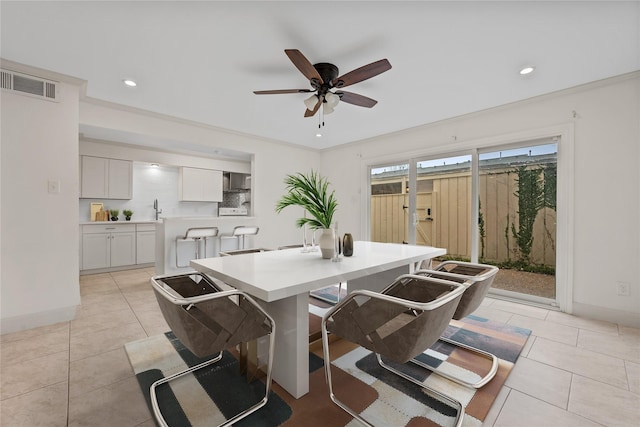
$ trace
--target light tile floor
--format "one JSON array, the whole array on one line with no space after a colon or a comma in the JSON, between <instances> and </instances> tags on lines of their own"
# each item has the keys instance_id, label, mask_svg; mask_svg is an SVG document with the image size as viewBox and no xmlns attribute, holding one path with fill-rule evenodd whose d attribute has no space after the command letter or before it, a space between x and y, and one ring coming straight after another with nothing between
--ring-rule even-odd
<instances>
[{"instance_id":1,"label":"light tile floor","mask_svg":"<svg viewBox=\"0 0 640 427\"><path fill-rule=\"evenodd\" d=\"M73 321L0 336L1 361L0 426L89 426L150 427L154 425L123 348L125 343L161 333L168 329L160 312L149 284L153 269L141 269L80 277L82 305ZM640 418L640 330L605 322L590 320L540 308L487 298L476 315L532 329L532 335L485 421L484 426L635 426Z\"/></svg>"}]
</instances>

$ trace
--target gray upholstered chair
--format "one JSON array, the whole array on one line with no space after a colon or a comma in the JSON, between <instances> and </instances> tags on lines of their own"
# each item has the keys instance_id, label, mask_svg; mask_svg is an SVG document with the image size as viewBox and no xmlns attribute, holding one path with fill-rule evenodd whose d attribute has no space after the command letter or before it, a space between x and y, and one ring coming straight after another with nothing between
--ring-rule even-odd
<instances>
[{"instance_id":1,"label":"gray upholstered chair","mask_svg":"<svg viewBox=\"0 0 640 427\"><path fill-rule=\"evenodd\" d=\"M222 357L222 351L238 344L269 335L269 358L267 364L264 398L254 405L219 425L228 426L249 415L264 406L267 402L271 387L273 354L274 350L275 325L273 320L252 298L242 291L234 289L223 291L211 280L201 273L192 272L178 275L155 276L150 280L164 318L174 334L192 353L199 357L216 356L200 364L152 383L150 390L152 408L156 419L161 426L167 426L160 409L156 394L156 387L184 375L218 362Z\"/></svg>"},{"instance_id":2,"label":"gray upholstered chair","mask_svg":"<svg viewBox=\"0 0 640 427\"><path fill-rule=\"evenodd\" d=\"M451 320L464 290L464 286L458 283L424 276L412 275L402 275L380 293L363 290L357 290L351 293L324 315L322 323L322 332L326 379L328 384L330 397L334 403L365 425L372 425L338 399L334 393L331 377L331 361L329 351L329 333L333 334L370 350L375 353L380 366L425 389L426 394L441 401L457 410L456 426L461 425L464 413L464 407L460 402L429 387L419 380L385 363L383 357L397 363L406 363L426 350L439 339Z\"/></svg>"},{"instance_id":3,"label":"gray upholstered chair","mask_svg":"<svg viewBox=\"0 0 640 427\"><path fill-rule=\"evenodd\" d=\"M443 279L462 283L465 289L459 304L453 316L454 320L459 320L474 312L480 305L488 292L498 271L497 267L490 265L456 261L446 261L441 263L433 269L418 270L414 274ZM497 372L498 366L498 360L495 355L473 347L441 337L440 340L461 348L468 350L490 360L491 364L487 374L475 382L470 382L416 361L416 363L432 371L453 381L468 387L479 388L483 386L491 380Z\"/></svg>"},{"instance_id":4,"label":"gray upholstered chair","mask_svg":"<svg viewBox=\"0 0 640 427\"><path fill-rule=\"evenodd\" d=\"M257 342L254 340L239 343L239 358L240 372L246 374L248 383L258 376L257 355ZM242 249L218 252L220 257L233 256L269 251L272 249L258 248L252 248L248 249ZM220 286L224 286L227 284L223 284ZM236 227L237 230L240 227Z\"/></svg>"}]
</instances>

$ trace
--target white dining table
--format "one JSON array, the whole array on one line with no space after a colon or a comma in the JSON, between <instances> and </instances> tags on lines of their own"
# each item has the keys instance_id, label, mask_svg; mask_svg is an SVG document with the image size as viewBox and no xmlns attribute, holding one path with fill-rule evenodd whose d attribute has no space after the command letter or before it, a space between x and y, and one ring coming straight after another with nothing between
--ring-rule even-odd
<instances>
[{"instance_id":1,"label":"white dining table","mask_svg":"<svg viewBox=\"0 0 640 427\"><path fill-rule=\"evenodd\" d=\"M321 258L320 252L303 252L298 248L268 251L221 257L199 259L190 261L192 268L224 282L229 285L246 292L257 300L274 319L276 326L275 349L273 365L273 379L296 399L309 392L309 356L308 299L310 291L346 281L348 293L355 289L381 290L399 275L412 272L417 262L446 254L446 249L436 247L362 241L355 241L353 256L339 258L339 262ZM266 357L266 350L259 350L258 357Z\"/></svg>"}]
</instances>

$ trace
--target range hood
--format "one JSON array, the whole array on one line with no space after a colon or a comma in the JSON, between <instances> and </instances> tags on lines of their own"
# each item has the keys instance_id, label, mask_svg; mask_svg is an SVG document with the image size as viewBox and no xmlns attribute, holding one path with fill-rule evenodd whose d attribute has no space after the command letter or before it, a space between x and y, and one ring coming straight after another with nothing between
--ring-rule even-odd
<instances>
[{"instance_id":1,"label":"range hood","mask_svg":"<svg viewBox=\"0 0 640 427\"><path fill-rule=\"evenodd\" d=\"M247 174L230 172L224 172L224 191L233 192L245 192L250 190L251 186L251 175Z\"/></svg>"}]
</instances>

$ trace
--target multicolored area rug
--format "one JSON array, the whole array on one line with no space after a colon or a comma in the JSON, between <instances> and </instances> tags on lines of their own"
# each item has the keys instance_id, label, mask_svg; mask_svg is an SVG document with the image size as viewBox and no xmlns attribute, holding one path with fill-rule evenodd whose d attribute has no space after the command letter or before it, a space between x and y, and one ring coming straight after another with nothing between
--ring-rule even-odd
<instances>
[{"instance_id":1,"label":"multicolored area rug","mask_svg":"<svg viewBox=\"0 0 640 427\"><path fill-rule=\"evenodd\" d=\"M427 396L422 389L380 368L370 352L359 347L353 348L338 341L331 345L333 385L337 397L376 426L452 426L456 415L451 408ZM159 388L160 405L170 426L205 426L216 425L259 400L264 393L264 383L258 380L248 384L243 376L239 375L237 358L226 351L221 361L193 375L188 375ZM459 321L452 321L445 334L448 338L491 352L501 359L496 377L480 390L469 389L425 371L412 369L412 374L420 376L426 384L461 401L466 408L464 426L480 426L519 355L530 334L529 330L472 316ZM310 392L300 399L294 399L275 383L268 404L236 425L264 427L278 426L293 427L312 425L332 427L355 426L360 424L329 400L320 350L310 354ZM171 332L126 344L125 349L145 397L149 403L149 386L157 379L196 364L202 360L191 354ZM488 367L487 360L444 343L437 343L420 357L426 362L471 378L482 376Z\"/></svg>"},{"instance_id":2,"label":"multicolored area rug","mask_svg":"<svg viewBox=\"0 0 640 427\"><path fill-rule=\"evenodd\" d=\"M339 290L340 292L340 298L341 298L347 295L346 286L346 282L342 287L335 285L311 291L310 294L310 303L315 304L312 298L334 305L339 301Z\"/></svg>"}]
</instances>

